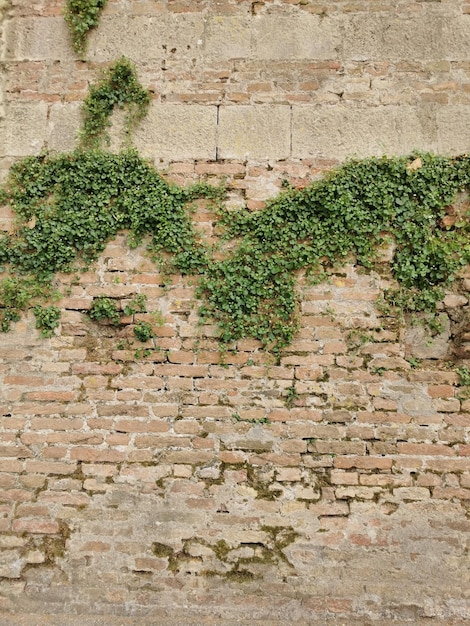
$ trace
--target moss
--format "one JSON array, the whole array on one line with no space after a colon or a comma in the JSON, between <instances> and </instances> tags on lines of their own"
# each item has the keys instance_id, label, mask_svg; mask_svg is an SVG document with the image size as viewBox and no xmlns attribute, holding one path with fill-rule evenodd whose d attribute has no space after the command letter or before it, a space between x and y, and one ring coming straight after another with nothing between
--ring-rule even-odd
<instances>
[{"instance_id":1,"label":"moss","mask_svg":"<svg viewBox=\"0 0 470 626\"><path fill-rule=\"evenodd\" d=\"M157 542L152 543L152 551L155 556L160 558L173 557L175 551L171 547L165 544Z\"/></svg>"}]
</instances>

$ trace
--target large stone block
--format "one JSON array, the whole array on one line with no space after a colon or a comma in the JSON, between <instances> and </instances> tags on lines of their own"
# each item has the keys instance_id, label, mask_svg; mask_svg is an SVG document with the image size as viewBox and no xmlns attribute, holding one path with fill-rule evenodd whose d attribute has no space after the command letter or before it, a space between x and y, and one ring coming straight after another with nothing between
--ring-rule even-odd
<instances>
[{"instance_id":1,"label":"large stone block","mask_svg":"<svg viewBox=\"0 0 470 626\"><path fill-rule=\"evenodd\" d=\"M59 103L54 104L51 108L48 123L48 148L54 151L63 152L73 150L77 145L77 134L81 124L81 103L74 102L65 104Z\"/></svg>"},{"instance_id":2,"label":"large stone block","mask_svg":"<svg viewBox=\"0 0 470 626\"><path fill-rule=\"evenodd\" d=\"M8 106L7 115L8 120L5 130L5 156L19 157L37 154L41 151L45 144L47 133L47 112L48 108L47 104L43 102L37 103L12 103Z\"/></svg>"},{"instance_id":3,"label":"large stone block","mask_svg":"<svg viewBox=\"0 0 470 626\"><path fill-rule=\"evenodd\" d=\"M395 13L376 13L355 15L344 19L343 57L361 60L385 59L390 60L445 60L466 59L468 55L468 42L470 34L470 16L448 15L442 10L408 16Z\"/></svg>"},{"instance_id":4,"label":"large stone block","mask_svg":"<svg viewBox=\"0 0 470 626\"><path fill-rule=\"evenodd\" d=\"M6 48L5 53L6 59L23 60L68 60L74 58L70 39L65 21L62 17L45 17L41 18L16 18L5 23L5 32Z\"/></svg>"},{"instance_id":5,"label":"large stone block","mask_svg":"<svg viewBox=\"0 0 470 626\"><path fill-rule=\"evenodd\" d=\"M338 47L341 43L340 20L333 17L321 17L314 15L302 14L293 16L266 15L256 18L253 28L253 57L261 60L270 59L338 59Z\"/></svg>"},{"instance_id":6,"label":"large stone block","mask_svg":"<svg viewBox=\"0 0 470 626\"><path fill-rule=\"evenodd\" d=\"M297 106L293 108L293 125L292 156L297 158L314 157L323 157L341 160L353 156L361 157L402 154L406 154L414 149L435 150L436 146L432 138L433 118L433 111L428 109L419 110L409 106L388 106L372 108L359 108L351 106L338 105L329 107L309 106Z\"/></svg>"},{"instance_id":7,"label":"large stone block","mask_svg":"<svg viewBox=\"0 0 470 626\"><path fill-rule=\"evenodd\" d=\"M212 56L219 59L242 58L250 57L251 41L250 19L244 17L231 17L215 16L208 19L205 29L203 49L205 55Z\"/></svg>"},{"instance_id":8,"label":"large stone block","mask_svg":"<svg viewBox=\"0 0 470 626\"><path fill-rule=\"evenodd\" d=\"M290 155L290 136L291 114L290 107L285 105L253 105L245 106L221 107L219 113L218 144L218 154L219 158L252 159L284 159Z\"/></svg>"},{"instance_id":9,"label":"large stone block","mask_svg":"<svg viewBox=\"0 0 470 626\"><path fill-rule=\"evenodd\" d=\"M174 55L192 58L198 55L203 42L204 20L200 15L188 14L173 14L163 17L129 16L125 15L102 17L99 28L90 33L88 45L88 57L94 61L113 61L123 55L141 63Z\"/></svg>"},{"instance_id":10,"label":"large stone block","mask_svg":"<svg viewBox=\"0 0 470 626\"><path fill-rule=\"evenodd\" d=\"M133 142L138 150L145 156L156 159L171 160L196 159L216 159L217 108L212 106L186 105L155 105L150 108L147 116L135 133Z\"/></svg>"}]
</instances>

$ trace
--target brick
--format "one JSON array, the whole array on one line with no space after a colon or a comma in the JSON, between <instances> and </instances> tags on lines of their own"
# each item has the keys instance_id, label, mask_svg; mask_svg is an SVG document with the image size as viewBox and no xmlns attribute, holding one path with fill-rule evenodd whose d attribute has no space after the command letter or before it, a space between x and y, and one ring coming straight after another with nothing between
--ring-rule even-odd
<instances>
[{"instance_id":1,"label":"brick","mask_svg":"<svg viewBox=\"0 0 470 626\"><path fill-rule=\"evenodd\" d=\"M336 470L331 471L330 479L332 484L345 485L357 485L359 482L359 477L357 472L347 472Z\"/></svg>"},{"instance_id":2,"label":"brick","mask_svg":"<svg viewBox=\"0 0 470 626\"><path fill-rule=\"evenodd\" d=\"M344 499L372 500L376 498L377 494L381 492L381 488L376 486L369 487L349 486L347 487L337 487L335 491L335 495L339 500Z\"/></svg>"},{"instance_id":3,"label":"brick","mask_svg":"<svg viewBox=\"0 0 470 626\"><path fill-rule=\"evenodd\" d=\"M45 461L28 460L26 463L26 471L30 473L51 474L71 474L75 472L76 468L76 463L53 462Z\"/></svg>"},{"instance_id":4,"label":"brick","mask_svg":"<svg viewBox=\"0 0 470 626\"><path fill-rule=\"evenodd\" d=\"M456 488L447 487L443 488L437 486L433 489L432 494L433 498L440 499L453 499L455 498L461 500L470 500L470 489Z\"/></svg>"},{"instance_id":5,"label":"brick","mask_svg":"<svg viewBox=\"0 0 470 626\"><path fill-rule=\"evenodd\" d=\"M34 534L57 534L59 531L59 525L56 521L45 519L18 519L13 521L12 528L14 532L26 532Z\"/></svg>"},{"instance_id":6,"label":"brick","mask_svg":"<svg viewBox=\"0 0 470 626\"><path fill-rule=\"evenodd\" d=\"M377 469L384 470L391 469L392 465L392 459L384 457L340 457L342 456L334 458L334 464L335 468L344 469L356 468L361 469Z\"/></svg>"},{"instance_id":7,"label":"brick","mask_svg":"<svg viewBox=\"0 0 470 626\"><path fill-rule=\"evenodd\" d=\"M454 449L448 446L440 444L425 444L403 443L397 443L398 454L404 454L426 456L455 456L456 452Z\"/></svg>"},{"instance_id":8,"label":"brick","mask_svg":"<svg viewBox=\"0 0 470 626\"><path fill-rule=\"evenodd\" d=\"M135 560L134 571L142 571L149 572L157 570L158 571L165 570L167 566L167 563L165 559L153 558L146 557L148 558L136 558Z\"/></svg>"},{"instance_id":9,"label":"brick","mask_svg":"<svg viewBox=\"0 0 470 626\"><path fill-rule=\"evenodd\" d=\"M18 489L7 489L5 490L0 490L0 501L13 501L22 502L34 499L31 491L29 491Z\"/></svg>"},{"instance_id":10,"label":"brick","mask_svg":"<svg viewBox=\"0 0 470 626\"><path fill-rule=\"evenodd\" d=\"M111 545L101 541L89 541L82 545L79 549L83 552L106 552L111 549Z\"/></svg>"},{"instance_id":11,"label":"brick","mask_svg":"<svg viewBox=\"0 0 470 626\"><path fill-rule=\"evenodd\" d=\"M299 468L284 467L277 471L277 480L280 482L295 482L301 480L301 472Z\"/></svg>"},{"instance_id":12,"label":"brick","mask_svg":"<svg viewBox=\"0 0 470 626\"><path fill-rule=\"evenodd\" d=\"M438 398L450 398L454 397L455 393L455 388L451 385L430 385L428 388L428 393L431 397Z\"/></svg>"},{"instance_id":13,"label":"brick","mask_svg":"<svg viewBox=\"0 0 470 626\"><path fill-rule=\"evenodd\" d=\"M394 495L400 499L406 501L427 500L431 495L429 489L424 487L400 487L393 490Z\"/></svg>"},{"instance_id":14,"label":"brick","mask_svg":"<svg viewBox=\"0 0 470 626\"><path fill-rule=\"evenodd\" d=\"M74 460L92 462L105 462L118 463L126 459L126 452L117 450L107 449L101 449L81 447L74 447L70 453L70 458Z\"/></svg>"},{"instance_id":15,"label":"brick","mask_svg":"<svg viewBox=\"0 0 470 626\"><path fill-rule=\"evenodd\" d=\"M59 504L69 506L83 506L89 504L89 496L85 494L81 493L55 492L42 492L38 500L40 502L44 502L54 504Z\"/></svg>"},{"instance_id":16,"label":"brick","mask_svg":"<svg viewBox=\"0 0 470 626\"><path fill-rule=\"evenodd\" d=\"M146 420L144 421L139 419L133 420L128 420L120 419L115 422L115 428L117 432L136 433L145 433L164 432L168 432L170 426L168 422L163 420Z\"/></svg>"}]
</instances>

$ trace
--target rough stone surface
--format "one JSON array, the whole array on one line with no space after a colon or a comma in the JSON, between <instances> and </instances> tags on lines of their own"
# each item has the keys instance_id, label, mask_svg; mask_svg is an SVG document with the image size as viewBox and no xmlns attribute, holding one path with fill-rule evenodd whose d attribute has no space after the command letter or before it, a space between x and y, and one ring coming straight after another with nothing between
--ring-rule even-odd
<instances>
[{"instance_id":1,"label":"rough stone surface","mask_svg":"<svg viewBox=\"0 0 470 626\"><path fill-rule=\"evenodd\" d=\"M371 108L359 108L353 105L337 105L332 107L310 106L294 106L293 113L292 155L297 158L314 157L334 158L340 160L353 156L361 157L365 156L394 155L406 153L418 148L425 150L433 150L435 143L426 131L426 124L430 121L427 112L408 106L387 106Z\"/></svg>"},{"instance_id":2,"label":"rough stone surface","mask_svg":"<svg viewBox=\"0 0 470 626\"><path fill-rule=\"evenodd\" d=\"M11 103L8 108L7 117L7 122L5 128L5 141L4 154L10 156L19 157L33 154L37 154L44 148L47 135L47 118L48 108L46 103L40 102L35 103Z\"/></svg>"},{"instance_id":3,"label":"rough stone surface","mask_svg":"<svg viewBox=\"0 0 470 626\"><path fill-rule=\"evenodd\" d=\"M56 103L51 106L48 122L48 138L47 145L50 150L58 152L63 152L70 151L76 148L78 141L77 137L81 124L81 119L80 104L75 102L65 104Z\"/></svg>"},{"instance_id":4,"label":"rough stone surface","mask_svg":"<svg viewBox=\"0 0 470 626\"><path fill-rule=\"evenodd\" d=\"M290 147L290 108L286 106L266 105L254 106L240 107L221 107L219 113L218 142L218 156L223 159L276 159L283 159L289 157Z\"/></svg>"},{"instance_id":5,"label":"rough stone surface","mask_svg":"<svg viewBox=\"0 0 470 626\"><path fill-rule=\"evenodd\" d=\"M440 315L440 321L443 329L440 333L432 335L426 327L419 323L408 326L405 337L405 342L406 348L410 356L419 358L436 359L445 358L448 354L450 347L449 341L450 337L450 319L445 315ZM454 308L453 303L453 299L451 299L451 308Z\"/></svg>"},{"instance_id":6,"label":"rough stone surface","mask_svg":"<svg viewBox=\"0 0 470 626\"><path fill-rule=\"evenodd\" d=\"M216 131L217 109L213 107L157 104L150 108L148 115L135 134L134 143L137 149L144 155L155 159L174 160L195 159L216 159Z\"/></svg>"}]
</instances>

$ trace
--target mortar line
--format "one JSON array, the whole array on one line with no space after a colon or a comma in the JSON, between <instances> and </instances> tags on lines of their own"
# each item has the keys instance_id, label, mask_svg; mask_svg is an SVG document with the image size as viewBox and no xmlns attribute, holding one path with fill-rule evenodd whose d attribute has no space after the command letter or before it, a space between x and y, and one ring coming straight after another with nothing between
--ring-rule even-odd
<instances>
[{"instance_id":1,"label":"mortar line","mask_svg":"<svg viewBox=\"0 0 470 626\"><path fill-rule=\"evenodd\" d=\"M215 156L215 160L218 161L219 159L219 144L218 146L219 140L219 122L220 106L218 103L216 106L216 141Z\"/></svg>"}]
</instances>

